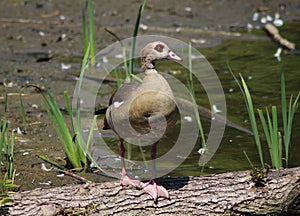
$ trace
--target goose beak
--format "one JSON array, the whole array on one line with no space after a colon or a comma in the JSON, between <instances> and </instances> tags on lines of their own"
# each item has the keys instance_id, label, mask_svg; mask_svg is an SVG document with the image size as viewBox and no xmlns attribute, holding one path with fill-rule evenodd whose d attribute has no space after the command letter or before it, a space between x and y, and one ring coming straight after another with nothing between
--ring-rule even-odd
<instances>
[{"instance_id":1,"label":"goose beak","mask_svg":"<svg viewBox=\"0 0 300 216\"><path fill-rule=\"evenodd\" d=\"M169 51L167 58L170 60L177 61L175 62L180 62L183 60L172 51Z\"/></svg>"}]
</instances>

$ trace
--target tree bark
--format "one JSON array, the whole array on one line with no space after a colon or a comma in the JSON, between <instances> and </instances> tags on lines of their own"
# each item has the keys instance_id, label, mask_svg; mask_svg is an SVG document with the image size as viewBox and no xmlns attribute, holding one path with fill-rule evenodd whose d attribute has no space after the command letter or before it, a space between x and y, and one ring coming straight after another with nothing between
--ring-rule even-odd
<instances>
[{"instance_id":1,"label":"tree bark","mask_svg":"<svg viewBox=\"0 0 300 216\"><path fill-rule=\"evenodd\" d=\"M40 189L15 193L11 197L14 201L10 203L0 211L0 215L6 214L13 215L62 215L72 211L77 213L80 211L89 215L251 215L299 215L300 211L300 168L283 169L278 171L270 171L267 175L264 186L256 187L251 180L250 171L245 171L233 172L197 177L186 177L159 179L159 182L169 190L171 200L161 199L156 203L146 194L141 190L129 187L122 188L117 181L85 185L73 185L56 188Z\"/></svg>"}]
</instances>

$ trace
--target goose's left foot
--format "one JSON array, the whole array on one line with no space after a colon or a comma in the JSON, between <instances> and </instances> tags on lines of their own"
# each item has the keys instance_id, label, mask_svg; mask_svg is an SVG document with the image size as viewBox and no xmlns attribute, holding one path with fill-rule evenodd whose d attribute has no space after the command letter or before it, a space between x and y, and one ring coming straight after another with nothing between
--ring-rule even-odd
<instances>
[{"instance_id":1,"label":"goose's left foot","mask_svg":"<svg viewBox=\"0 0 300 216\"><path fill-rule=\"evenodd\" d=\"M170 197L168 192L164 187L159 184L156 183L155 180L150 180L150 181L144 184L142 188L145 191L155 200L153 201L157 201L158 198L161 197L169 199Z\"/></svg>"}]
</instances>

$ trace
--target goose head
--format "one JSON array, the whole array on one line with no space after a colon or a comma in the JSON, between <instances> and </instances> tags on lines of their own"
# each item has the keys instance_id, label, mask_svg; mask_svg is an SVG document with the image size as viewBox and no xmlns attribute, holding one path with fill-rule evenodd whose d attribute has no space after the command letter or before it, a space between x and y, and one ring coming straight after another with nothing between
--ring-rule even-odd
<instances>
[{"instance_id":1,"label":"goose head","mask_svg":"<svg viewBox=\"0 0 300 216\"><path fill-rule=\"evenodd\" d=\"M183 60L172 51L169 48L166 44L160 41L157 41L147 44L141 51L142 67L145 72L148 69L154 69L155 67L155 61L158 60L163 59L167 59L179 62Z\"/></svg>"}]
</instances>

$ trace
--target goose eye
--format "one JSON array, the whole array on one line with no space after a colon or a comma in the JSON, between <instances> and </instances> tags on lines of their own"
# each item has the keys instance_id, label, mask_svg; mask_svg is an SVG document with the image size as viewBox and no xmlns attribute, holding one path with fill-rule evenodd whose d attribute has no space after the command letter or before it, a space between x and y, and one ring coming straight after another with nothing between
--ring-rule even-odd
<instances>
[{"instance_id":1,"label":"goose eye","mask_svg":"<svg viewBox=\"0 0 300 216\"><path fill-rule=\"evenodd\" d=\"M155 46L154 49L159 52L163 52L164 46L165 45L159 44Z\"/></svg>"}]
</instances>

